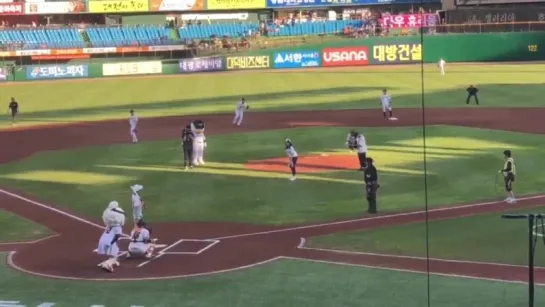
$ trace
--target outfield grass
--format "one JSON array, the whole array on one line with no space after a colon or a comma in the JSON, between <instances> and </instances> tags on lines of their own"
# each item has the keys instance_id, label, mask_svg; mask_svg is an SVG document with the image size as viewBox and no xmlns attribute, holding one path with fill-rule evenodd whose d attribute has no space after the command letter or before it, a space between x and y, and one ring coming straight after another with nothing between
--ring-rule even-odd
<instances>
[{"instance_id":1,"label":"outfield grass","mask_svg":"<svg viewBox=\"0 0 545 307\"><path fill-rule=\"evenodd\" d=\"M54 307L87 307L92 304L103 305L110 307L126 307L134 305L149 307L165 307L180 306L184 307L251 306L257 307L306 306L324 307L339 306L348 307L352 306L387 307L397 306L410 307L419 307L427 305L427 280L425 274L419 274L316 263L294 260L281 260L273 263L242 271L214 276L180 280L106 283L62 281L37 278L19 273L0 265L0 276L1 300L19 300L28 306L35 306L44 302L56 303ZM482 307L508 307L523 306L527 299L526 285L438 276L431 276L430 299L433 307L477 306ZM537 287L536 292L536 305L545 303L545 288Z\"/></svg>"},{"instance_id":2,"label":"outfield grass","mask_svg":"<svg viewBox=\"0 0 545 307\"><path fill-rule=\"evenodd\" d=\"M342 250L426 257L426 239L428 240L430 257L448 259L493 262L509 264L527 265L528 235L528 224L524 221L502 220L499 213L481 215L428 222L428 228L429 236L426 238L426 223L419 223L362 231L358 231L311 238L308 242L307 246ZM536 265L545 266L545 242L543 238L539 236L536 249ZM513 210L509 213L542 213L544 208L539 209ZM539 228L536 232L543 233L541 222Z\"/></svg>"},{"instance_id":3,"label":"outfield grass","mask_svg":"<svg viewBox=\"0 0 545 307\"><path fill-rule=\"evenodd\" d=\"M421 107L422 85L420 66L409 66L365 67L340 69L296 70L285 73L274 71L253 71L161 77L76 80L13 84L3 86L1 100L6 101L12 95L20 101L20 125L128 118L128 110L133 107L141 117L186 114L201 114L233 112L234 106L241 96L245 96L252 107L251 111L368 108L377 108L382 88L389 88L393 99L394 107ZM522 65L453 65L448 67L448 74L442 78L433 65L426 65L424 82L426 107L465 106L465 88L470 84L474 84L480 89L481 105L487 107L526 106L539 106L544 104L538 97L545 97L545 88L542 77L545 72L545 65L537 64ZM0 117L0 127L10 124L7 117Z\"/></svg>"},{"instance_id":4,"label":"outfield grass","mask_svg":"<svg viewBox=\"0 0 545 307\"><path fill-rule=\"evenodd\" d=\"M4 243L28 241L39 239L51 234L50 230L40 225L34 223L18 216L12 214L6 211L0 209L0 224L2 228L2 231L0 231L0 243Z\"/></svg>"},{"instance_id":5,"label":"outfield grass","mask_svg":"<svg viewBox=\"0 0 545 307\"><path fill-rule=\"evenodd\" d=\"M290 182L288 168L282 173L251 171L242 167L247 161L285 156L282 145L287 130L213 136L209 137L206 155L207 166L186 172L181 167L181 157L178 140L88 148L38 154L20 161L0 166L0 185L19 190L64 207L73 209L87 216L99 216L106 204L113 199L120 201L126 209L130 206L129 186L136 183L143 184L145 188L142 195L149 207L145 214L151 221L232 221L265 224L299 223L361 216L366 209L361 172L352 170L324 173L300 174L298 182ZM518 161L517 188L518 193L541 193L545 184L545 170L535 167L545 154L545 148L538 147L544 142L544 136L457 127L435 126L427 128L428 198L430 207L463 202L470 202L502 196L494 188L495 176L503 164L501 151L509 147ZM379 205L380 211L392 211L422 209L424 205L424 189L422 135L421 128L405 128L366 128L364 132L371 149L369 155L375 158L380 173L381 187ZM326 152L332 154L350 154L343 146L347 128L302 128L289 130L289 134L301 156ZM352 154L355 169L357 165L356 155Z\"/></svg>"}]
</instances>

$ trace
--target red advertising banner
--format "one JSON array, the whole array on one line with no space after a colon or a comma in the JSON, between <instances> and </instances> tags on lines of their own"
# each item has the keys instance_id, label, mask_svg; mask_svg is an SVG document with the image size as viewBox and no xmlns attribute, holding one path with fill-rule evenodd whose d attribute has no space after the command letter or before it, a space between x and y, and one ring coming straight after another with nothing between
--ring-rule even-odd
<instances>
[{"instance_id":1,"label":"red advertising banner","mask_svg":"<svg viewBox=\"0 0 545 307\"><path fill-rule=\"evenodd\" d=\"M383 16L380 20L382 27L395 28L417 28L437 25L440 23L438 14L403 14L399 15L391 15Z\"/></svg>"},{"instance_id":2,"label":"red advertising banner","mask_svg":"<svg viewBox=\"0 0 545 307\"><path fill-rule=\"evenodd\" d=\"M15 3L0 3L0 15L23 15L24 13L24 4L19 2Z\"/></svg>"},{"instance_id":3,"label":"red advertising banner","mask_svg":"<svg viewBox=\"0 0 545 307\"><path fill-rule=\"evenodd\" d=\"M364 66L369 64L368 52L368 48L364 46L359 47L354 47L332 48L324 48L322 52L323 63L323 67L355 66Z\"/></svg>"}]
</instances>

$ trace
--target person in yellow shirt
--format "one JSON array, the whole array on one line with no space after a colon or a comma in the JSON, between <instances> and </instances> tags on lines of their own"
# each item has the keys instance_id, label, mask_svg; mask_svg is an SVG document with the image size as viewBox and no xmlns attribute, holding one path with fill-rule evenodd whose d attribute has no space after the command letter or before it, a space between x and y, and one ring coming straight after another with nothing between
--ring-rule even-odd
<instances>
[{"instance_id":1,"label":"person in yellow shirt","mask_svg":"<svg viewBox=\"0 0 545 307\"><path fill-rule=\"evenodd\" d=\"M505 200L506 202L512 204L516 203L516 201L513 190L513 184L515 180L516 172L516 168L515 163L510 150L506 150L503 152L505 161L504 166L499 172L503 174L504 178L505 186L506 192L507 190L508 196Z\"/></svg>"}]
</instances>

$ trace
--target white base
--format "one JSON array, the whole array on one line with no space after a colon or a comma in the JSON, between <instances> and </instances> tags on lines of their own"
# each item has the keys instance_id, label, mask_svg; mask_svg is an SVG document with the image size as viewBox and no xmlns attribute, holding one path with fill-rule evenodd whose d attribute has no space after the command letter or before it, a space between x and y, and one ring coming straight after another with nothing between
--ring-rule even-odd
<instances>
[{"instance_id":1,"label":"white base","mask_svg":"<svg viewBox=\"0 0 545 307\"><path fill-rule=\"evenodd\" d=\"M397 121L399 119L395 117L390 117L389 120Z\"/></svg>"}]
</instances>

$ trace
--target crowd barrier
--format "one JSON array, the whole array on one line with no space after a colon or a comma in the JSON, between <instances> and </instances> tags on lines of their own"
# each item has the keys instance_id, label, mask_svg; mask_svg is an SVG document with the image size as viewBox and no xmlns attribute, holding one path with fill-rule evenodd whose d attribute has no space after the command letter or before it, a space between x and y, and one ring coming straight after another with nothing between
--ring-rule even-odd
<instances>
[{"instance_id":1,"label":"crowd barrier","mask_svg":"<svg viewBox=\"0 0 545 307\"><path fill-rule=\"evenodd\" d=\"M531 33L473 34L440 36L413 36L357 39L319 45L309 45L298 48L254 51L246 54L215 56L203 58L190 58L164 62L160 61L125 61L105 63L72 64L54 65L33 65L17 68L6 80L15 81L85 78L164 74L183 74L203 72L266 69L297 69L313 67L335 67L401 64L430 63L436 62L441 58L448 62L531 61L545 61L545 37L541 32Z\"/></svg>"}]
</instances>

